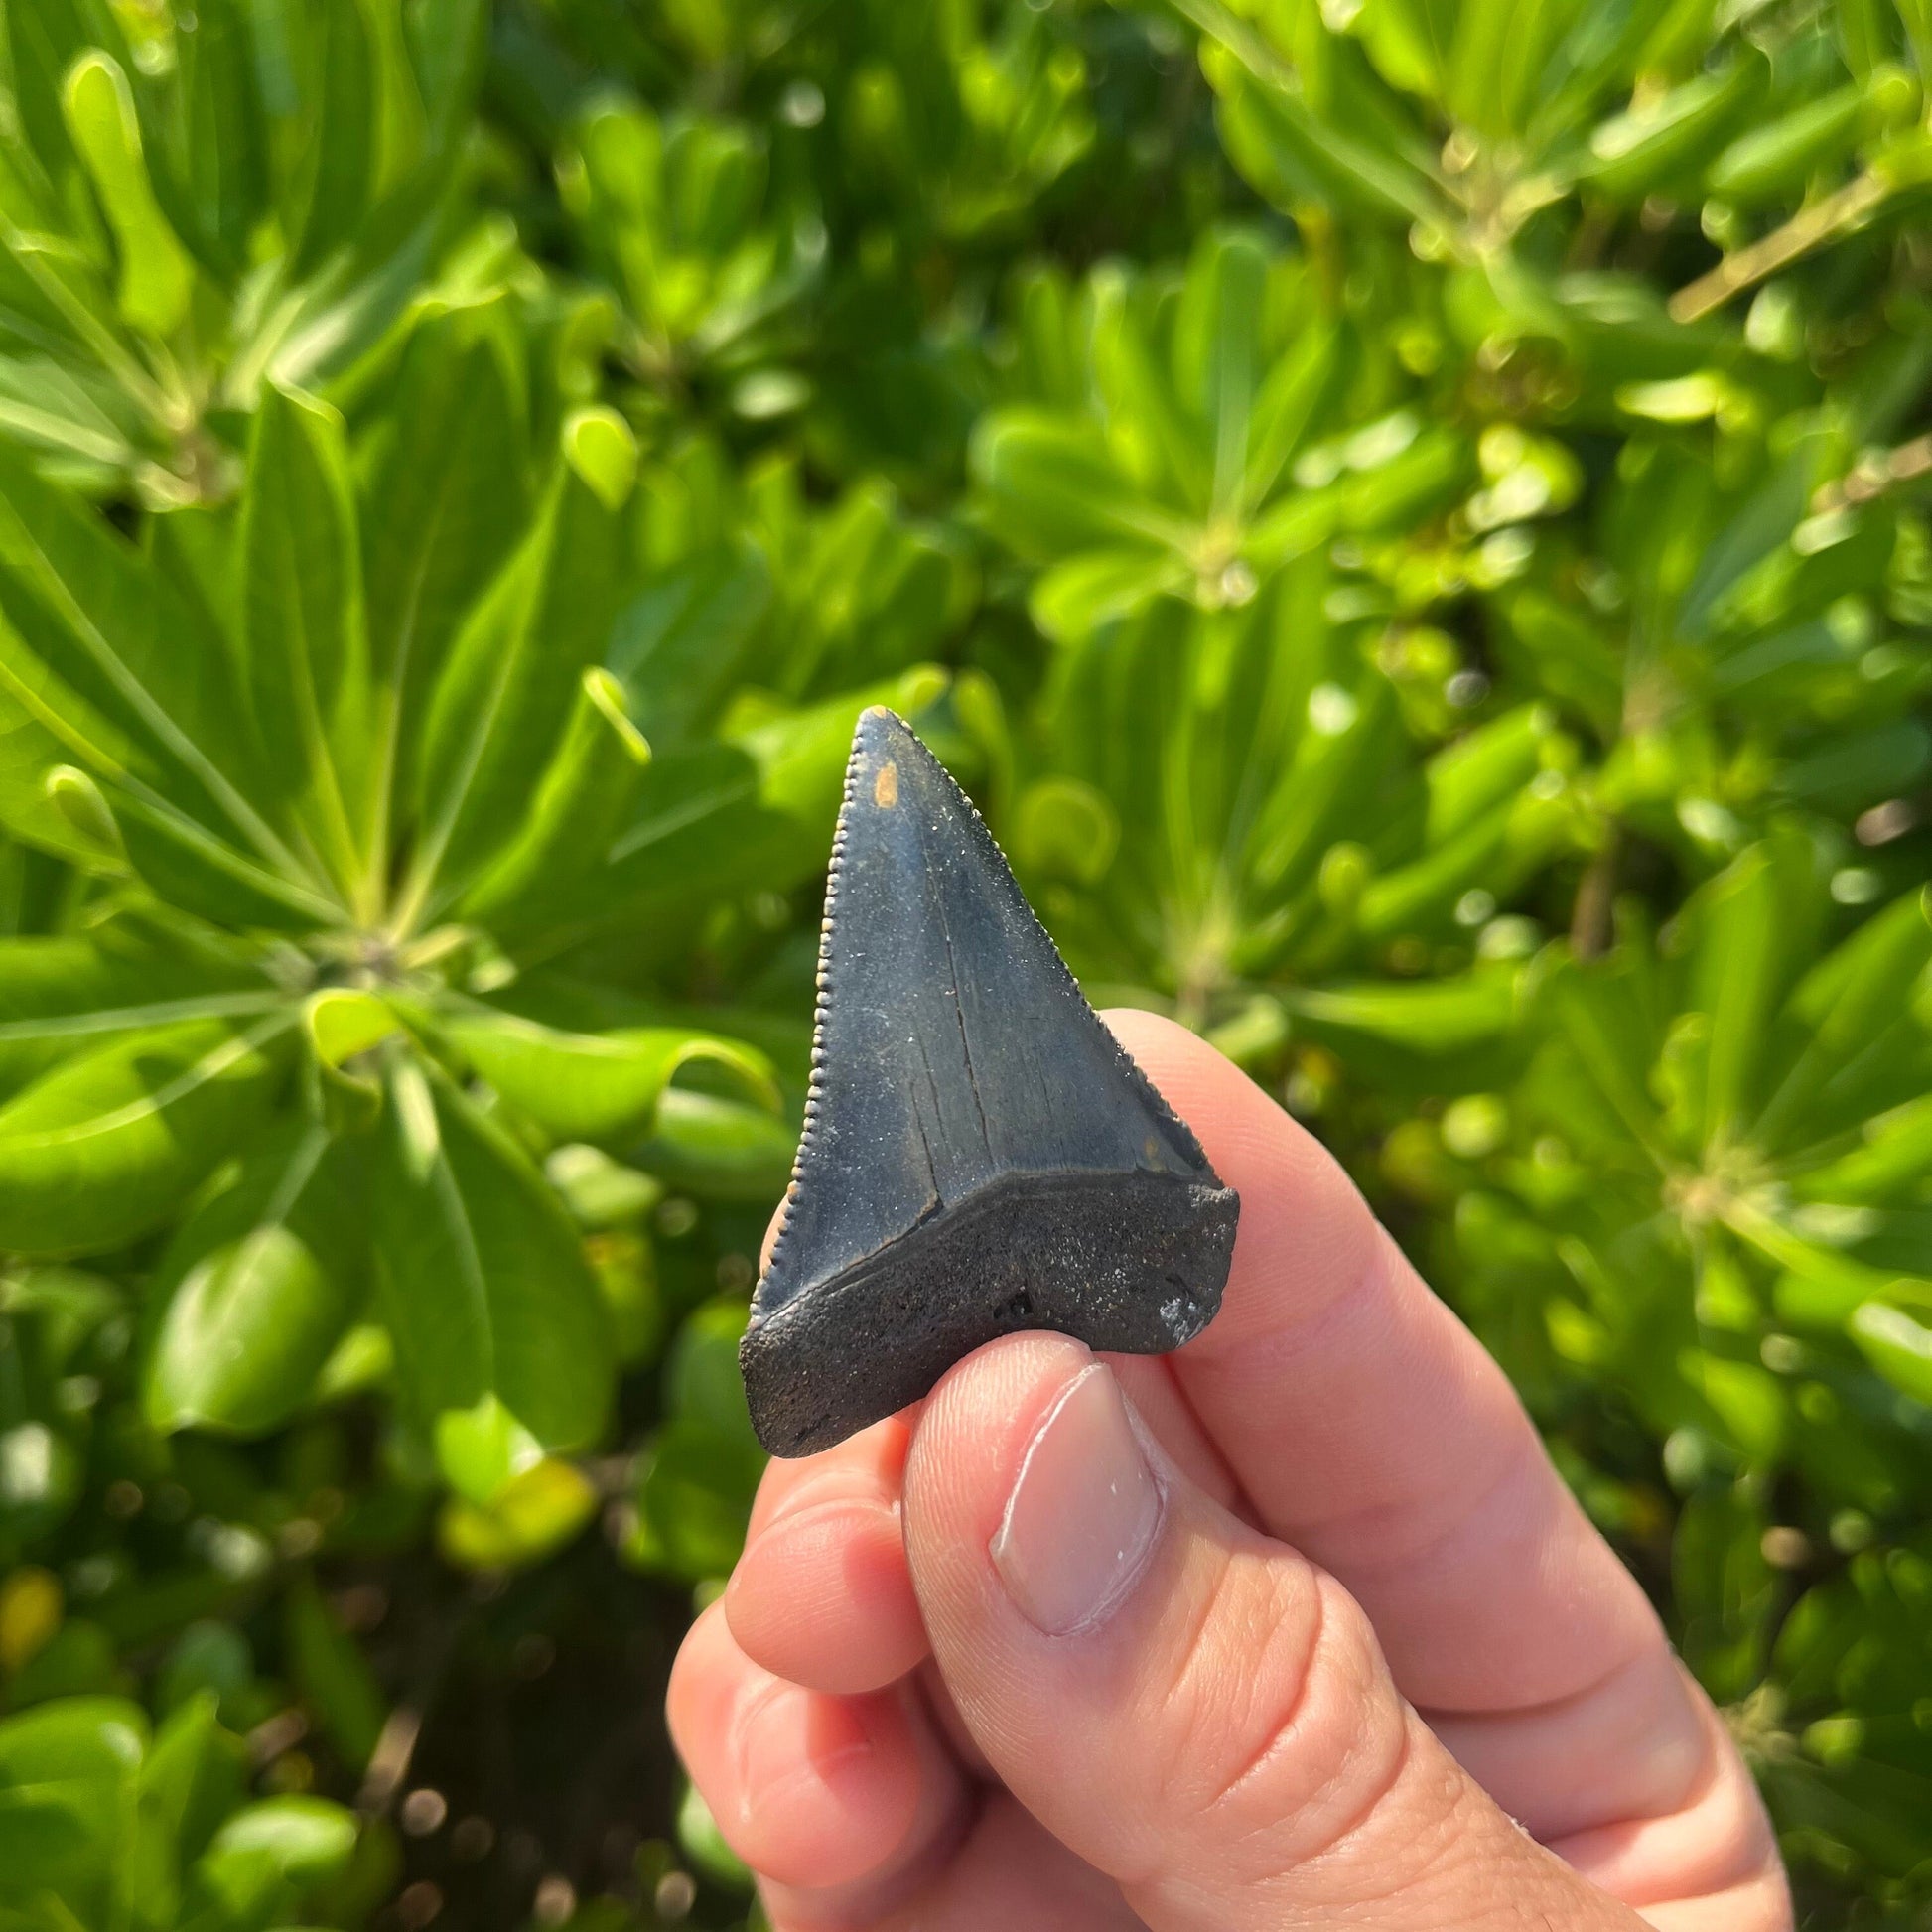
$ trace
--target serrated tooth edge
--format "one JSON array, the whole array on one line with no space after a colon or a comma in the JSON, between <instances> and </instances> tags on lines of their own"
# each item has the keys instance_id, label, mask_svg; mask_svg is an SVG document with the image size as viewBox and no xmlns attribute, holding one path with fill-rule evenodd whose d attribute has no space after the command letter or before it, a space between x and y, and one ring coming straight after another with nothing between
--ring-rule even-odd
<instances>
[{"instance_id":1,"label":"serrated tooth edge","mask_svg":"<svg viewBox=\"0 0 1932 1932\"><path fill-rule=\"evenodd\" d=\"M815 981L815 1005L808 1089L804 1107L801 1133L770 1253L753 1297L751 1322L755 1327L764 1313L761 1303L765 1283L772 1277L785 1250L791 1222L790 1206L798 1191L822 1103L823 1069L826 1059L824 1036L831 1000L831 947L860 759L857 724L843 782L841 800L829 861Z\"/></svg>"}]
</instances>

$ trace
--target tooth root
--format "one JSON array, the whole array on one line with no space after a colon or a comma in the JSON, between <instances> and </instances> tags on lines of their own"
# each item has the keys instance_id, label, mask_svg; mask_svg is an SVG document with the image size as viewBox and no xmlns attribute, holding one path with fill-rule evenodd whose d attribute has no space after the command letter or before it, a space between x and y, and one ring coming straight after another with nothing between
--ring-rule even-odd
<instances>
[{"instance_id":1,"label":"tooth root","mask_svg":"<svg viewBox=\"0 0 1932 1932\"><path fill-rule=\"evenodd\" d=\"M1058 1329L1111 1352L1161 1353L1192 1339L1219 1309L1239 1207L1180 1122L1087 1005L970 802L902 720L878 708L860 718L848 768L822 929L810 1099L782 1221L740 1353L755 1427L774 1455L811 1454L923 1396L951 1364L992 1337L1020 1328Z\"/></svg>"}]
</instances>

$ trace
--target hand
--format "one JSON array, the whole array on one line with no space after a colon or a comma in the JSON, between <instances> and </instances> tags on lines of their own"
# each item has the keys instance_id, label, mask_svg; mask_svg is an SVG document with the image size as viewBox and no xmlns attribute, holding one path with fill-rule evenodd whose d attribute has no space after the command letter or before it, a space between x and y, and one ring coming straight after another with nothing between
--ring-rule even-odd
<instances>
[{"instance_id":1,"label":"hand","mask_svg":"<svg viewBox=\"0 0 1932 1932\"><path fill-rule=\"evenodd\" d=\"M730 1590L689 1633L668 1696L673 1735L721 1830L759 1876L775 1932L1233 1932L1361 1925L1381 1932L1789 1931L1792 1910L1766 1816L1717 1714L1677 1662L1644 1595L1571 1498L1498 1367L1415 1274L1331 1159L1240 1073L1180 1028L1131 1011L1108 1020L1242 1198L1240 1231L1222 1313L1199 1340L1170 1359L1098 1358L1063 1336L1016 1334L962 1361L919 1408L811 1460L770 1465Z\"/></svg>"}]
</instances>

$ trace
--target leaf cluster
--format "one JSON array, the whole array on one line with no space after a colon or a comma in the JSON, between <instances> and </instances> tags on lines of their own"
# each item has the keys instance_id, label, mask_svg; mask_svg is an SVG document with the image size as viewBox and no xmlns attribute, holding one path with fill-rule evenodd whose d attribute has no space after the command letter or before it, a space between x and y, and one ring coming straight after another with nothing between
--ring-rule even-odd
<instances>
[{"instance_id":1,"label":"leaf cluster","mask_svg":"<svg viewBox=\"0 0 1932 1932\"><path fill-rule=\"evenodd\" d=\"M1090 995L1167 1010L1210 1036L1325 1138L1518 1384L1579 1496L1641 1575L1761 1774L1818 1923L1925 1909L1927 1504L1932 1504L1932 259L1926 254L1928 23L1916 2L1175 0L1153 12L1091 0L661 0L13 1L0 34L0 1927L51 1928L747 1923L747 1878L649 1729L667 1646L735 1561L759 1476L734 1347L805 1096L819 884L853 719L870 702L905 712L974 793Z\"/></svg>"}]
</instances>

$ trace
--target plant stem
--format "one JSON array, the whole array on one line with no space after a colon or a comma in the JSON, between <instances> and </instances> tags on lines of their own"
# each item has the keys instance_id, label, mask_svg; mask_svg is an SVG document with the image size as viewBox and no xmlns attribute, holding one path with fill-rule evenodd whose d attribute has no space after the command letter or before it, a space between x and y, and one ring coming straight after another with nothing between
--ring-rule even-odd
<instances>
[{"instance_id":1,"label":"plant stem","mask_svg":"<svg viewBox=\"0 0 1932 1932\"><path fill-rule=\"evenodd\" d=\"M1612 934L1612 916L1621 840L1618 826L1610 824L1601 847L1592 858L1580 883L1573 908L1571 939L1574 954L1581 959L1598 958L1608 947Z\"/></svg>"},{"instance_id":2,"label":"plant stem","mask_svg":"<svg viewBox=\"0 0 1932 1932\"><path fill-rule=\"evenodd\" d=\"M1853 182L1802 210L1768 236L1724 258L1714 269L1679 291L1668 304L1671 319L1681 324L1694 323L1718 309L1737 293L1773 275L1825 241L1860 224L1883 204L1895 185L1887 177L1869 169Z\"/></svg>"}]
</instances>

